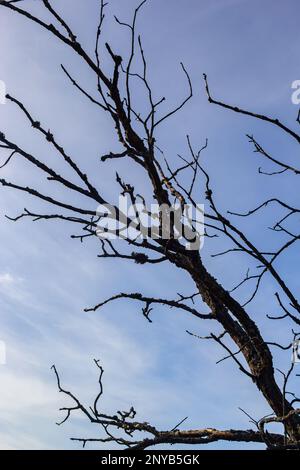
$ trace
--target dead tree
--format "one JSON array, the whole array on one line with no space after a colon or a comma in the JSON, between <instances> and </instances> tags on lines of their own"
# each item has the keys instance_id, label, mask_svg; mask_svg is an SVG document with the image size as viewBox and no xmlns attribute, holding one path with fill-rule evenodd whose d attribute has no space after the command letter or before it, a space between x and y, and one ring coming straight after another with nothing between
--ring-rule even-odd
<instances>
[{"instance_id":1,"label":"dead tree","mask_svg":"<svg viewBox=\"0 0 300 470\"><path fill-rule=\"evenodd\" d=\"M63 220L83 229L76 238L94 237L101 245L101 257L125 258L141 264L166 262L186 272L195 291L194 295L168 299L148 297L140 293L120 293L99 303L92 309L97 310L107 303L120 299L130 299L143 305L143 316L151 322L151 310L157 304L173 308L222 328L222 334L212 334L203 339L214 341L226 351L225 359L230 358L261 393L272 410L272 415L258 419L250 418L256 428L252 430L218 430L210 428L183 431L178 429L179 425L169 431L160 431L152 424L135 421L135 409L114 414L103 413L100 409L103 370L99 362L95 361L100 373L99 380L100 389L91 407L86 407L70 392L62 388L59 376L54 366L59 390L73 399L75 406L63 408L66 412L65 422L74 410L79 410L93 423L100 424L100 435L92 439L84 438L76 439L85 445L88 441L99 442L115 442L133 449L141 449L163 443L204 444L221 440L264 443L269 448L300 448L299 396L287 390L288 380L294 372L294 363L287 373L282 372L283 386L279 385L274 369L271 347L290 348L279 343L269 343L247 311L247 306L240 303L233 292L229 292L206 269L199 249L188 249L181 239L175 236L175 223L172 216L170 236L166 239L163 235L162 210L159 214L159 235L153 239L122 236L128 251L121 252L110 239L98 239L97 232L99 222L106 216L95 209L109 203L81 167L55 138L19 99L7 94L7 100L18 108L36 132L41 133L74 173L77 183L64 176L9 138L4 132L0 133L1 150L5 153L2 168L17 156L26 160L35 167L50 181L62 185L61 200L33 188L0 178L1 185L33 196L54 209L47 213L35 213L27 209L13 220L28 218L35 220ZM72 51L96 78L98 87L95 93L83 88L77 78L62 65L62 70L77 92L81 93L113 122L119 149L101 157L103 162L113 159L128 159L141 168L147 175L154 201L169 214L176 200L181 206L187 204L199 211L194 194L198 177L204 179L206 186L205 195L206 204L204 235L207 239L224 236L231 244L231 248L217 255L233 252L244 253L259 265L255 274L248 273L238 286L254 281L255 287L248 303L253 300L267 272L279 285L275 297L282 310L282 316L270 317L274 322L286 317L299 328L300 322L300 306L297 293L293 292L275 266L275 260L299 240L300 235L289 230L288 223L300 210L274 196L244 214L230 212L223 214L218 207L209 175L199 160L201 151L195 151L188 136L187 141L188 158L181 157L181 162L177 168L165 158L156 141L156 132L159 126L178 112L193 97L193 88L187 69L181 64L187 83L187 95L179 105L163 115L160 111L164 98L156 101L148 79L146 58L141 40L136 27L137 17L146 0L137 7L130 24L115 18L120 27L127 28L130 34L129 60L125 61L107 42L104 47L111 61L111 72L103 69L100 48L102 44L102 29L106 4L101 0L94 56L87 53L72 28L48 0L41 0L41 9L45 8L52 18L51 24L22 8L26 0L0 1L0 7L22 16L36 27L42 28ZM286 239L276 251L269 251L257 246L237 224L238 217L251 217L270 205L284 210L273 227L274 233L284 234ZM205 74L204 82L209 102L239 114L253 117L275 127L299 144L300 135L276 119L218 101L211 94ZM300 174L300 170L269 154L253 136L248 136L254 150L275 167L269 174L288 173ZM133 107L134 80L138 80L143 84L149 112L144 116ZM138 195L130 182L125 182L125 177L117 175L121 193L128 195L133 206L142 201L146 210L147 204L143 195ZM64 191L82 196L84 203L79 207L63 201ZM283 434L267 433L266 425L273 422L283 423ZM192 301L199 295L209 309L208 313L199 312ZM190 186L183 185L181 176L190 171ZM125 215L120 214L118 207L109 204L129 225L134 222ZM140 59L142 70L135 70L135 57ZM197 240L198 232L191 222L190 229ZM141 225L139 220L135 225L135 230L141 230ZM293 331L292 341L298 338L298 333ZM235 352L230 348L233 343L236 347ZM182 225L188 224L183 216Z\"/></svg>"}]
</instances>

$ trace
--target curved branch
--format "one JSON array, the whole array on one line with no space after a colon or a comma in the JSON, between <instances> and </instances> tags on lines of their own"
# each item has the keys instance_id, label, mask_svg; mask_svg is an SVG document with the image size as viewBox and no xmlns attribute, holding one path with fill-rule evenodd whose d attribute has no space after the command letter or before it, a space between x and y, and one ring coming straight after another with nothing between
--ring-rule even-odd
<instances>
[{"instance_id":1,"label":"curved branch","mask_svg":"<svg viewBox=\"0 0 300 470\"><path fill-rule=\"evenodd\" d=\"M144 308L144 314L147 313L147 317L149 321L148 312L150 313L149 308L151 304L159 304L168 306L172 308L177 308L185 311L199 318L204 319L213 319L216 317L212 314L201 314L195 309L185 304L183 304L181 300L169 300L143 296L142 294L138 293L121 293L111 297L104 301L90 308L87 308L83 311L88 312L95 311L107 304L115 300L121 299L123 298L135 300L143 302L146 304L146 311Z\"/></svg>"}]
</instances>

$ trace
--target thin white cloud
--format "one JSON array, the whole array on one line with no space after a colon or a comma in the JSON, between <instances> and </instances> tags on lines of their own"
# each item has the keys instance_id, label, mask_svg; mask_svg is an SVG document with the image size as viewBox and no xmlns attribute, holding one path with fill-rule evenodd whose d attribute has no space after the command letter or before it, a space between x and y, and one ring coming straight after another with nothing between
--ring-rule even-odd
<instances>
[{"instance_id":1,"label":"thin white cloud","mask_svg":"<svg viewBox=\"0 0 300 470\"><path fill-rule=\"evenodd\" d=\"M0 285L5 286L9 284L15 283L14 282L15 280L13 276L9 273L4 273L0 274Z\"/></svg>"}]
</instances>

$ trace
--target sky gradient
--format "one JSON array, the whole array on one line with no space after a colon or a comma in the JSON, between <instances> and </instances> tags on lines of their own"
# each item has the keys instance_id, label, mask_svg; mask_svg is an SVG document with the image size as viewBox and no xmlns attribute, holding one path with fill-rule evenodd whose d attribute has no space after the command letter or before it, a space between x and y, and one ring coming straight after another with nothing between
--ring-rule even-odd
<instances>
[{"instance_id":1,"label":"sky gradient","mask_svg":"<svg viewBox=\"0 0 300 470\"><path fill-rule=\"evenodd\" d=\"M186 329L201 335L208 334L213 326L166 308L155 307L150 325L141 314L140 305L126 301L111 304L96 313L83 313L84 309L122 290L172 298L178 292L191 295L193 288L185 274L168 265L141 266L122 261L96 259L100 249L95 241L82 243L69 239L75 228L66 223L31 222L27 219L15 224L4 218L4 213L14 217L25 207L38 211L48 207L21 193L1 189L0 272L0 340L7 344L7 364L0 366L0 449L67 449L80 447L70 441L69 437L96 437L98 431L78 414L60 428L54 423L63 417L58 410L66 402L58 393L51 365L55 363L65 386L86 401L92 400L97 390L97 371L93 365L93 358L100 359L105 370L103 409L109 412L134 406L141 421L149 421L163 429L172 428L187 415L186 427L249 428L248 418L237 409L241 407L257 418L269 413L268 408L249 379L241 374L232 362L215 363L224 353L214 345L198 341L186 334ZM245 210L276 194L291 202L298 198L295 176L269 178L257 174L257 168L265 163L252 149L245 135L252 134L276 156L284 155L292 164L297 157L293 143L266 124L242 117L207 103L202 74L207 73L213 95L233 104L277 117L295 127L298 109L291 101L291 83L300 78L298 58L300 4L297 0L280 1L276 0L190 0L186 2L148 0L137 22L149 65L150 78L156 97L167 96L164 112L177 104L186 93L186 82L179 65L182 60L190 73L194 88L194 98L182 111L158 130L157 141L174 165L177 154L187 155L186 134L190 135L195 147L202 147L207 137L209 144L202 161L212 176L212 184L219 206L225 210ZM150 191L145 177L131 164L120 162L111 165L101 163L99 156L117 149L112 123L70 85L59 67L61 63L90 90L95 91L95 78L79 59L47 32L4 8L0 8L0 80L4 81L10 94L20 99L80 164L107 197L116 199L116 185L111 183L116 170L129 182L136 182L139 193ZM59 158L30 126L13 104L0 105L0 129L7 137L63 171ZM96 0L52 0L87 49L92 50L97 24L98 4ZM211 258L211 254L229 245L226 241L206 241L202 253L207 266L228 289L241 280L250 261L237 255L221 258ZM130 19L137 2L133 0L110 0L103 34L115 51L126 57L129 43L128 34L114 23L113 14L126 21ZM266 320L266 313L279 313L273 298L277 286L266 276L260 294L248 309L268 340L277 339L276 325ZM30 184L59 196L64 194L59 187L42 180L39 173L17 158L1 172L9 179ZM274 218L272 208L255 223L242 220L240 225L262 247L270 247L274 239L266 229ZM295 276L299 252L296 247L279 261L287 280L295 289L299 288L300 279ZM23 7L47 18L38 0L25 0ZM228 444L216 443L206 448L260 448L258 444ZM291 352L275 353L279 367L289 367ZM290 323L280 324L283 341L289 341ZM143 110L143 98L137 86L134 105ZM246 299L247 291L242 289L236 294L238 299ZM205 202L199 184L199 203ZM104 58L104 67L110 67L109 59Z\"/></svg>"}]
</instances>

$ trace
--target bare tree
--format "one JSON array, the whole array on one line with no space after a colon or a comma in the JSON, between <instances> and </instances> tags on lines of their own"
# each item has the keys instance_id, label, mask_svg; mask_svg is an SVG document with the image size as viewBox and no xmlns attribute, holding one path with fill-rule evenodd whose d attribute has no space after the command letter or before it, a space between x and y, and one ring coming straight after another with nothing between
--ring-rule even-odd
<instances>
[{"instance_id":1,"label":"bare tree","mask_svg":"<svg viewBox=\"0 0 300 470\"><path fill-rule=\"evenodd\" d=\"M68 221L83 229L76 238L94 237L101 245L101 257L124 258L140 264L167 262L188 274L195 294L169 299L151 297L138 293L120 293L93 306L93 311L118 299L130 299L141 304L143 315L151 323L151 309L158 304L180 310L222 329L221 334L215 333L200 339L216 342L225 352L224 360L230 358L260 392L272 410L271 415L257 419L248 416L254 426L253 430L220 430L209 428L204 429L178 430L180 423L173 429L165 431L158 430L154 425L135 420L136 413L134 409L107 414L100 411L100 400L103 392L102 383L103 370L98 360L94 362L99 371L99 391L92 406L86 408L77 397L62 387L57 369L53 366L59 390L74 401L74 406L62 408L66 415L61 424L67 420L75 410L80 411L93 423L100 424L100 435L92 439L86 438L74 439L84 444L88 442L114 442L133 449L141 449L163 443L204 444L222 440L231 441L264 443L268 448L299 448L300 436L299 397L288 389L288 382L294 371L294 362L287 372L281 372L283 384L279 385L274 369L271 347L286 349L292 347L266 341L257 325L247 312L247 306L255 297L267 272L279 286L275 296L282 311L281 317L269 316L274 322L287 317L298 328L300 324L300 305L296 295L287 284L282 273L275 268L275 260L299 240L300 235L287 228L289 220L298 215L300 209L275 197L242 214L230 212L223 214L218 207L211 184L210 176L200 162L200 154L207 144L199 151L195 150L188 136L187 141L188 158L183 158L176 168L167 160L156 141L156 132L159 126L179 111L193 97L193 88L187 69L181 64L187 83L187 93L182 102L165 114L159 113L164 97L156 102L148 77L147 63L141 39L136 28L138 14L146 0L137 7L130 25L115 17L116 23L130 31L130 45L129 58L126 62L105 42L106 51L111 60L111 72L103 70L100 48L102 41L102 29L106 4L101 0L94 55L87 53L70 27L48 0L42 0L41 5L54 19L49 23L21 7L22 0L0 1L1 8L6 8L44 29L74 52L97 80L96 95L82 87L78 80L62 65L62 69L72 85L113 122L121 151L113 150L102 158L103 162L113 159L128 159L141 168L147 175L155 203L164 208L159 214L159 236L154 238L122 236L127 246L122 253L111 239L98 239L97 232L100 222L107 216L94 208L109 205L128 225L132 223L137 231L141 229L141 221L136 222L120 212L91 182L91 177L85 173L54 136L27 108L19 99L7 94L7 100L19 108L36 132L43 134L49 145L53 146L79 182L75 183L11 140L2 131L0 135L1 148L6 155L3 168L17 155L28 161L52 182L59 183L64 191L82 196L86 202L79 207L63 201L53 197L32 187L0 178L2 186L29 194L46 203L52 210L48 213L35 213L27 209L11 220L17 221L24 218ZM183 240L175 236L176 223L171 214L174 203L188 204L199 212L195 195L196 182L199 177L204 178L206 183L205 197L206 201L204 236L208 239L224 236L231 244L231 248L215 256L233 252L242 252L259 264L255 274L247 273L235 289L254 280L255 286L248 302L243 305L236 299L233 291L229 292L206 269L199 249L188 249ZM264 210L269 204L282 210L273 228L274 234L284 234L286 239L276 251L269 251L257 246L235 222L240 217L250 217ZM218 101L211 95L206 74L204 84L209 102L239 114L267 122L300 144L300 135L276 119ZM268 174L289 173L299 174L300 170L269 154L252 136L248 136L256 152L273 164L275 168ZM143 195L136 194L134 186L117 174L121 194L127 194L134 208L141 200L146 212L148 207ZM150 108L146 116L133 108L134 81L139 80L145 89L145 104ZM170 217L171 229L168 239L163 236L163 211ZM283 424L283 434L269 433L265 426L274 422ZM209 308L209 313L200 312L193 302L198 295ZM189 226L195 241L199 235L193 222L183 217L182 224ZM190 171L190 183L187 187L182 181L182 175ZM296 340L300 335L292 329L291 341ZM136 63L142 64L142 70L136 70Z\"/></svg>"}]
</instances>

